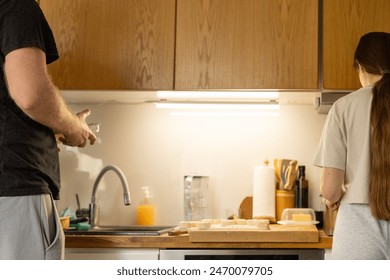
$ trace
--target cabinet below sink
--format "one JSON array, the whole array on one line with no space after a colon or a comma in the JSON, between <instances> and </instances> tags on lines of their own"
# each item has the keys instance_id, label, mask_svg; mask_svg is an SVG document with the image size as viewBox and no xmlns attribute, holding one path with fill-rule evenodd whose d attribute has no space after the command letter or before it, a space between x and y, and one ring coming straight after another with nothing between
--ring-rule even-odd
<instances>
[{"instance_id":1,"label":"cabinet below sink","mask_svg":"<svg viewBox=\"0 0 390 280\"><path fill-rule=\"evenodd\" d=\"M65 248L65 260L159 260L159 249L145 248L136 249L132 248Z\"/></svg>"}]
</instances>

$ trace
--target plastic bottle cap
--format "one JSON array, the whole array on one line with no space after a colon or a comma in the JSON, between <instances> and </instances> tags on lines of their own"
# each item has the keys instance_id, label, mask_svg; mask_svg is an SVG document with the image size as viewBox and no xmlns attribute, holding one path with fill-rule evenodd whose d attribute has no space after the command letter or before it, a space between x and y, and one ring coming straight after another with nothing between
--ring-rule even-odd
<instances>
[{"instance_id":1,"label":"plastic bottle cap","mask_svg":"<svg viewBox=\"0 0 390 280\"><path fill-rule=\"evenodd\" d=\"M152 198L152 197L149 190L149 186L144 186L140 188L142 189L141 190L143 191L145 200L149 199L147 198Z\"/></svg>"}]
</instances>

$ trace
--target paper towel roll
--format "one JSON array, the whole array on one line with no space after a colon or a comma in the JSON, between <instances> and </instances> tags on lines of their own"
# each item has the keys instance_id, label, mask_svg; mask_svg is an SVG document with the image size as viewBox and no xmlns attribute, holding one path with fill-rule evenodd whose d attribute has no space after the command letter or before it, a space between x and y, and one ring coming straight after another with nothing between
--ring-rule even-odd
<instances>
[{"instance_id":1,"label":"paper towel roll","mask_svg":"<svg viewBox=\"0 0 390 280\"><path fill-rule=\"evenodd\" d=\"M254 168L253 179L253 212L252 210L253 217L266 216L271 217L275 217L275 173L274 168L264 165L262 166L257 166Z\"/></svg>"}]
</instances>

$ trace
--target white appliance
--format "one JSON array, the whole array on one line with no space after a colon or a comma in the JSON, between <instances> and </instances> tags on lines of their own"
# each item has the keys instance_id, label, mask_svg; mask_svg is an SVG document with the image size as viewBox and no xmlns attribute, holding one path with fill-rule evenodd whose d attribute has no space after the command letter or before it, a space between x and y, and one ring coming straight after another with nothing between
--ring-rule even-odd
<instances>
[{"instance_id":1,"label":"white appliance","mask_svg":"<svg viewBox=\"0 0 390 280\"><path fill-rule=\"evenodd\" d=\"M324 260L324 249L187 249L183 250L177 249L160 249L160 260Z\"/></svg>"}]
</instances>

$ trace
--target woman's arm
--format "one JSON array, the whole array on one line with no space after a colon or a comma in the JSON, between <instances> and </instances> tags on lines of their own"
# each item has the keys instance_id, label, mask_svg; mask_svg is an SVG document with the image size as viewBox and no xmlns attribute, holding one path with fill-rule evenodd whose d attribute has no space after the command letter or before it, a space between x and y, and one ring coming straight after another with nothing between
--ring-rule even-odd
<instances>
[{"instance_id":1,"label":"woman's arm","mask_svg":"<svg viewBox=\"0 0 390 280\"><path fill-rule=\"evenodd\" d=\"M344 180L344 176L345 172L342 170L334 168L324 167L322 170L321 178L320 187L321 194L326 201L329 208L333 209L338 207L339 202L341 199L344 193L342 188Z\"/></svg>"}]
</instances>

